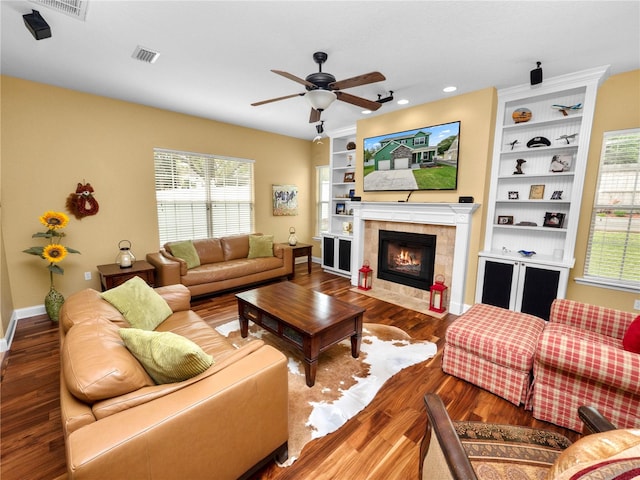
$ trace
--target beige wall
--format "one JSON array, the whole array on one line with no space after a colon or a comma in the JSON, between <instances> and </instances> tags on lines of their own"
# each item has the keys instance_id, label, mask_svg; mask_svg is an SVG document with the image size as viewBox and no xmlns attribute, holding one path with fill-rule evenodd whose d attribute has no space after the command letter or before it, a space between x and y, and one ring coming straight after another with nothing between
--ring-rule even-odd
<instances>
[{"instance_id":1,"label":"beige wall","mask_svg":"<svg viewBox=\"0 0 640 480\"><path fill-rule=\"evenodd\" d=\"M636 70L613 76L606 80L599 89L590 144L586 177L583 192L583 198L575 252L576 263L570 274L567 297L579 301L606 306L632 312L634 299L640 299L640 294L577 284L574 279L584 274L584 259L586 254L592 209L599 167L603 133L607 131L613 131L640 127L640 70Z\"/></svg>"},{"instance_id":2,"label":"beige wall","mask_svg":"<svg viewBox=\"0 0 640 480\"><path fill-rule=\"evenodd\" d=\"M357 145L362 146L364 138L461 120L460 132L458 186L456 191L417 191L412 194L409 202L442 202L457 203L459 196L474 196L474 203L480 203L480 208L473 214L469 255L469 263L464 300L466 304L474 304L477 255L482 245L486 198L488 188L497 100L497 93L495 89L489 88L475 92L455 96L438 101L359 121L357 125ZM361 195L363 201L390 201L405 200L407 192L373 192L363 193L362 188L362 148L357 153L358 168L356 170L356 194Z\"/></svg>"},{"instance_id":3,"label":"beige wall","mask_svg":"<svg viewBox=\"0 0 640 480\"><path fill-rule=\"evenodd\" d=\"M2 80L2 218L7 268L14 308L41 305L48 290L49 279L44 260L22 253L23 249L39 243L30 235L43 229L37 218L47 210L65 211L65 200L79 182L91 182L101 209L97 215L77 221L73 216L67 230L66 244L81 251L82 255L69 255L62 263L65 276L55 276L56 287L66 296L85 287L99 288L96 265L114 262L119 239L129 239L136 257L142 260L147 252L157 251L159 245L155 205L153 151L155 147L255 159L256 231L275 234L275 241L287 241L289 226L295 226L300 241L310 242L314 232L311 227L311 213L314 202L311 158L311 142L240 127L4 76ZM271 184L293 184L298 186L300 211L298 217L273 217L271 205ZM83 274L89 270L94 278L85 282Z\"/></svg>"}]
</instances>

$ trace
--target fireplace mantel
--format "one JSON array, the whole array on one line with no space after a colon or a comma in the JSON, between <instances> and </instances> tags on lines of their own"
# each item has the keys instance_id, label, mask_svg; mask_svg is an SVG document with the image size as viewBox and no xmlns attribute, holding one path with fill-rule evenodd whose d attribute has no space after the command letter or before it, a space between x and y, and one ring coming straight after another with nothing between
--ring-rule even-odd
<instances>
[{"instance_id":1,"label":"fireplace mantel","mask_svg":"<svg viewBox=\"0 0 640 480\"><path fill-rule=\"evenodd\" d=\"M443 225L455 227L455 241L453 267L451 278L449 311L454 314L459 315L464 311L464 299L472 218L472 214L478 209L479 204L469 203L429 203L395 202L350 202L349 208L353 208L353 220L352 265L361 265L363 260L365 221L369 220L388 221L400 223L413 223L435 225ZM358 268L352 268L351 281L352 285L357 285L358 279Z\"/></svg>"}]
</instances>

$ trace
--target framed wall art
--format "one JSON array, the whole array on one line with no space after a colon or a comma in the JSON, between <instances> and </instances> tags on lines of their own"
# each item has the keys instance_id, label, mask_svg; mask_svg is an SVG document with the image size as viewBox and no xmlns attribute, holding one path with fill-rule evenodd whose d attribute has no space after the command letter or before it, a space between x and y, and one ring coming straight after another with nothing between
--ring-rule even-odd
<instances>
[{"instance_id":1,"label":"framed wall art","mask_svg":"<svg viewBox=\"0 0 640 480\"><path fill-rule=\"evenodd\" d=\"M296 185L272 185L273 216L293 216L298 215L298 190Z\"/></svg>"}]
</instances>

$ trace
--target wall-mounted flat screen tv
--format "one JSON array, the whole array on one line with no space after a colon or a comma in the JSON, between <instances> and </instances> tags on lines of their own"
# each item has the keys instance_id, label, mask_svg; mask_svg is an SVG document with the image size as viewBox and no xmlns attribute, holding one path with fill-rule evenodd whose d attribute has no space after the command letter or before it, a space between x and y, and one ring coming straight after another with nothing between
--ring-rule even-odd
<instances>
[{"instance_id":1,"label":"wall-mounted flat screen tv","mask_svg":"<svg viewBox=\"0 0 640 480\"><path fill-rule=\"evenodd\" d=\"M372 137L364 139L363 188L364 192L379 191L449 190L457 190L457 182L460 136L460 121L454 122Z\"/></svg>"}]
</instances>

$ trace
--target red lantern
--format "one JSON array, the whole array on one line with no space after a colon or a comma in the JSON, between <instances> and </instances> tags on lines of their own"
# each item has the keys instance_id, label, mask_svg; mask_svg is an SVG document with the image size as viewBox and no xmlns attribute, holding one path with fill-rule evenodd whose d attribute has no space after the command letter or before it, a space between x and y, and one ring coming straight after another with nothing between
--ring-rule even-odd
<instances>
[{"instance_id":1,"label":"red lantern","mask_svg":"<svg viewBox=\"0 0 640 480\"><path fill-rule=\"evenodd\" d=\"M363 265L359 270L358 283L358 289L365 290L370 290L372 283L372 276L373 270L369 266L369 262L365 261Z\"/></svg>"},{"instance_id":2,"label":"red lantern","mask_svg":"<svg viewBox=\"0 0 640 480\"><path fill-rule=\"evenodd\" d=\"M435 312L442 313L446 311L448 288L444 283L444 276L440 275L436 275L436 279L434 284L430 288L430 300L429 309Z\"/></svg>"}]
</instances>

